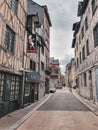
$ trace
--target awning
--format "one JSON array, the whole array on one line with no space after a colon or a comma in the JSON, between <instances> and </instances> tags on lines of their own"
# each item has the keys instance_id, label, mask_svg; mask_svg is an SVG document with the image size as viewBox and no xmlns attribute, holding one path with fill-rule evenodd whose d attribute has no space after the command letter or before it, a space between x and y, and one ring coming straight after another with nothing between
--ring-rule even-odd
<instances>
[{"instance_id":1,"label":"awning","mask_svg":"<svg viewBox=\"0 0 98 130\"><path fill-rule=\"evenodd\" d=\"M40 80L41 75L37 72L35 71L31 71L29 72L25 72L26 80L26 81L33 82L39 82Z\"/></svg>"}]
</instances>

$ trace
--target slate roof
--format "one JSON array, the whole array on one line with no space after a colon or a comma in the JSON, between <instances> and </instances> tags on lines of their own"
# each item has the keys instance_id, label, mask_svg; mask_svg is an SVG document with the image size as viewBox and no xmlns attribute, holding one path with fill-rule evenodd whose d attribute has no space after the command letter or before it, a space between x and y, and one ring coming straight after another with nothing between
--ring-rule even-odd
<instances>
[{"instance_id":1,"label":"slate roof","mask_svg":"<svg viewBox=\"0 0 98 130\"><path fill-rule=\"evenodd\" d=\"M46 15L49 22L49 25L52 26L50 19L50 17L48 13L48 10L46 5L44 6L42 6L31 0L28 0L27 11L27 15L37 14L38 12L39 22L41 25L42 25L44 21L44 12L46 12Z\"/></svg>"}]
</instances>

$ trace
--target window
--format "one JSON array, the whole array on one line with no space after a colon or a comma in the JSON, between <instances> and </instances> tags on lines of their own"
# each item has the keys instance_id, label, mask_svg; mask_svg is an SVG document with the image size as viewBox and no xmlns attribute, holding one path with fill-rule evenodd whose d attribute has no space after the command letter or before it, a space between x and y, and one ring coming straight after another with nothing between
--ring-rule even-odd
<instances>
[{"instance_id":1,"label":"window","mask_svg":"<svg viewBox=\"0 0 98 130\"><path fill-rule=\"evenodd\" d=\"M43 72L44 70L44 64L45 63L41 62L41 68Z\"/></svg>"},{"instance_id":2,"label":"window","mask_svg":"<svg viewBox=\"0 0 98 130\"><path fill-rule=\"evenodd\" d=\"M44 55L44 46L42 46L41 49L42 54Z\"/></svg>"},{"instance_id":3,"label":"window","mask_svg":"<svg viewBox=\"0 0 98 130\"><path fill-rule=\"evenodd\" d=\"M86 44L86 48L87 56L89 55L89 41L87 40Z\"/></svg>"},{"instance_id":4,"label":"window","mask_svg":"<svg viewBox=\"0 0 98 130\"><path fill-rule=\"evenodd\" d=\"M92 3L92 13L93 15L97 7L97 0L93 0Z\"/></svg>"},{"instance_id":5,"label":"window","mask_svg":"<svg viewBox=\"0 0 98 130\"><path fill-rule=\"evenodd\" d=\"M82 60L85 60L85 47L83 47L82 50Z\"/></svg>"},{"instance_id":6,"label":"window","mask_svg":"<svg viewBox=\"0 0 98 130\"><path fill-rule=\"evenodd\" d=\"M28 31L32 32L32 29L34 29L34 23L33 18L30 14L30 16L27 16L27 21L26 26Z\"/></svg>"},{"instance_id":7,"label":"window","mask_svg":"<svg viewBox=\"0 0 98 130\"><path fill-rule=\"evenodd\" d=\"M83 27L81 32L82 38L83 40L84 34L84 27Z\"/></svg>"},{"instance_id":8,"label":"window","mask_svg":"<svg viewBox=\"0 0 98 130\"><path fill-rule=\"evenodd\" d=\"M84 85L86 88L87 84L87 76L85 71L84 76Z\"/></svg>"},{"instance_id":9,"label":"window","mask_svg":"<svg viewBox=\"0 0 98 130\"><path fill-rule=\"evenodd\" d=\"M76 81L76 87L79 88L79 78L77 78Z\"/></svg>"},{"instance_id":10,"label":"window","mask_svg":"<svg viewBox=\"0 0 98 130\"><path fill-rule=\"evenodd\" d=\"M81 44L81 38L79 34L79 44Z\"/></svg>"},{"instance_id":11,"label":"window","mask_svg":"<svg viewBox=\"0 0 98 130\"><path fill-rule=\"evenodd\" d=\"M94 46L96 47L98 44L98 24L97 24L94 29L93 34L94 32Z\"/></svg>"},{"instance_id":12,"label":"window","mask_svg":"<svg viewBox=\"0 0 98 130\"><path fill-rule=\"evenodd\" d=\"M31 83L27 82L25 84L25 96L29 96L30 94L30 84Z\"/></svg>"},{"instance_id":13,"label":"window","mask_svg":"<svg viewBox=\"0 0 98 130\"><path fill-rule=\"evenodd\" d=\"M80 54L80 65L82 61L81 56L81 51Z\"/></svg>"},{"instance_id":14,"label":"window","mask_svg":"<svg viewBox=\"0 0 98 130\"><path fill-rule=\"evenodd\" d=\"M8 26L6 26L6 30L5 39L5 44L4 42L5 46L5 50L6 49L11 52L14 52L14 48L15 40L15 32Z\"/></svg>"},{"instance_id":15,"label":"window","mask_svg":"<svg viewBox=\"0 0 98 130\"><path fill-rule=\"evenodd\" d=\"M4 100L8 100L19 99L19 93L20 89L19 91L21 79L20 76L8 74L6 73L0 73L0 101ZM8 88L9 86L9 90ZM10 94L9 92L10 90ZM7 91L4 91L5 90Z\"/></svg>"},{"instance_id":16,"label":"window","mask_svg":"<svg viewBox=\"0 0 98 130\"><path fill-rule=\"evenodd\" d=\"M14 13L17 14L18 6L18 0L11 0L10 2L10 6Z\"/></svg>"},{"instance_id":17,"label":"window","mask_svg":"<svg viewBox=\"0 0 98 130\"><path fill-rule=\"evenodd\" d=\"M92 80L92 72L93 71L89 70L89 80Z\"/></svg>"},{"instance_id":18,"label":"window","mask_svg":"<svg viewBox=\"0 0 98 130\"><path fill-rule=\"evenodd\" d=\"M10 94L10 100L17 99L19 98L19 93L20 81L20 77L13 75L11 77L11 81Z\"/></svg>"},{"instance_id":19,"label":"window","mask_svg":"<svg viewBox=\"0 0 98 130\"><path fill-rule=\"evenodd\" d=\"M77 69L79 66L79 61L77 57Z\"/></svg>"},{"instance_id":20,"label":"window","mask_svg":"<svg viewBox=\"0 0 98 130\"><path fill-rule=\"evenodd\" d=\"M35 70L36 69L35 65L36 67L36 63L34 61L30 60L30 68L31 70Z\"/></svg>"},{"instance_id":21,"label":"window","mask_svg":"<svg viewBox=\"0 0 98 130\"><path fill-rule=\"evenodd\" d=\"M85 28L87 31L88 25L88 18L86 16L85 23Z\"/></svg>"},{"instance_id":22,"label":"window","mask_svg":"<svg viewBox=\"0 0 98 130\"><path fill-rule=\"evenodd\" d=\"M4 100L3 99L3 95L4 87L4 74L2 73L0 73L0 101Z\"/></svg>"}]
</instances>

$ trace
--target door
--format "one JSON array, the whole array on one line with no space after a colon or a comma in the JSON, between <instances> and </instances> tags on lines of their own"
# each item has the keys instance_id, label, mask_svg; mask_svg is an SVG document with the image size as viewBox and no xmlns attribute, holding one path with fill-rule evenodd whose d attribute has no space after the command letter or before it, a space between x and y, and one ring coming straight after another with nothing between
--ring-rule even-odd
<instances>
[{"instance_id":1,"label":"door","mask_svg":"<svg viewBox=\"0 0 98 130\"><path fill-rule=\"evenodd\" d=\"M8 114L9 112L9 104L10 96L10 92L11 80L11 76L8 74L6 74L5 77L5 82L4 95L3 99L4 101L4 114Z\"/></svg>"},{"instance_id":2,"label":"door","mask_svg":"<svg viewBox=\"0 0 98 130\"><path fill-rule=\"evenodd\" d=\"M96 90L97 100L98 102L98 69L97 67L95 72L96 76Z\"/></svg>"}]
</instances>

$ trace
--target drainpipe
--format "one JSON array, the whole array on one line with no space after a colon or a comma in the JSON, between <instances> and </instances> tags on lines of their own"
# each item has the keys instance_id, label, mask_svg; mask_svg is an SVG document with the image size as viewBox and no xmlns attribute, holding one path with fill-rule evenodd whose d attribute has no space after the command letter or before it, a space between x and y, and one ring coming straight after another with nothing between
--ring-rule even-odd
<instances>
[{"instance_id":1,"label":"drainpipe","mask_svg":"<svg viewBox=\"0 0 98 130\"><path fill-rule=\"evenodd\" d=\"M27 41L27 34L26 29L24 33L25 37L25 41L23 45L23 55L22 68L23 68L22 73L22 84L21 97L21 107L24 107L24 96L25 82L25 70L24 72L25 64L25 60L24 62L25 56L25 49Z\"/></svg>"},{"instance_id":2,"label":"drainpipe","mask_svg":"<svg viewBox=\"0 0 98 130\"><path fill-rule=\"evenodd\" d=\"M39 62L38 71L40 75L40 44L39 46L39 51L38 49L39 52L39 56L38 54L39 60ZM39 95L39 92L40 92L38 88L38 94ZM40 84L39 82L39 86L40 88ZM38 98L40 97L38 96Z\"/></svg>"}]
</instances>

